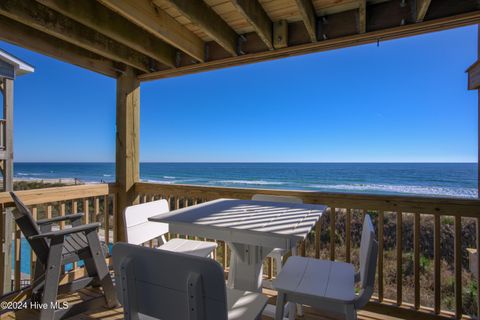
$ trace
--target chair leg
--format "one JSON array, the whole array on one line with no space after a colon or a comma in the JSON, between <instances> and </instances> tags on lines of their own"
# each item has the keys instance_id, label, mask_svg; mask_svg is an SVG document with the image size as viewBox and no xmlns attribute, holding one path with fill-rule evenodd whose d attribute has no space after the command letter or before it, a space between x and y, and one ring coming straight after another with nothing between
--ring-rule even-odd
<instances>
[{"instance_id":1,"label":"chair leg","mask_svg":"<svg viewBox=\"0 0 480 320\"><path fill-rule=\"evenodd\" d=\"M350 304L345 306L345 319L348 320L357 320L357 314L355 309L353 305Z\"/></svg>"},{"instance_id":2,"label":"chair leg","mask_svg":"<svg viewBox=\"0 0 480 320\"><path fill-rule=\"evenodd\" d=\"M41 310L40 315L40 320L51 320L55 318L55 304L57 300L58 287L59 283L59 278L61 273L62 267L61 260L63 245L64 236L54 238L50 240L50 250L48 256L48 260L46 268L45 283L43 291L42 304L47 304L47 308Z\"/></svg>"},{"instance_id":3,"label":"chair leg","mask_svg":"<svg viewBox=\"0 0 480 320\"><path fill-rule=\"evenodd\" d=\"M286 294L283 293L279 291L277 297L276 305L276 309L275 320L283 320L285 303L286 301Z\"/></svg>"},{"instance_id":4,"label":"chair leg","mask_svg":"<svg viewBox=\"0 0 480 320\"><path fill-rule=\"evenodd\" d=\"M90 272L94 272L98 278L103 289L107 306L111 308L115 307L119 305L119 303L116 297L115 289L113 285L112 279L105 261L105 258L102 252L100 242L97 235L96 231L91 231L86 234L87 239L89 246L95 270L86 270L90 273ZM85 265L88 267L88 264Z\"/></svg>"},{"instance_id":5,"label":"chair leg","mask_svg":"<svg viewBox=\"0 0 480 320\"><path fill-rule=\"evenodd\" d=\"M43 289L45 280L45 270L43 265L38 259L35 263L32 283L32 291L31 298L32 302L36 302L40 303L41 301L41 293Z\"/></svg>"}]
</instances>

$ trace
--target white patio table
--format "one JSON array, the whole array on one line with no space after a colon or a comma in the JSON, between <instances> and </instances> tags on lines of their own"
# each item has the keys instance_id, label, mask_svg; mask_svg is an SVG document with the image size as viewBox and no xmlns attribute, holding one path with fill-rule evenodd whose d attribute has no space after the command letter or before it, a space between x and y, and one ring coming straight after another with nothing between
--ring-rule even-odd
<instances>
[{"instance_id":1,"label":"white patio table","mask_svg":"<svg viewBox=\"0 0 480 320\"><path fill-rule=\"evenodd\" d=\"M268 254L275 248L283 248L290 250L296 247L299 242L305 239L327 207L322 205L299 204L230 199L219 199L153 216L149 220L158 222L169 223L169 232L226 241L229 245L233 255L230 272L234 272L233 282L228 285L236 289L261 292L262 286L263 262Z\"/></svg>"}]
</instances>

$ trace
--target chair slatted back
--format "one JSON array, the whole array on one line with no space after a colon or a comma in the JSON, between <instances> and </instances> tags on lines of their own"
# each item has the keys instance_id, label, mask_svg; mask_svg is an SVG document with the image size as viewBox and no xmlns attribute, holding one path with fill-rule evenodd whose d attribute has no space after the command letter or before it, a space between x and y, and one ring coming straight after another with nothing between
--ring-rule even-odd
<instances>
[{"instance_id":1,"label":"chair slatted back","mask_svg":"<svg viewBox=\"0 0 480 320\"><path fill-rule=\"evenodd\" d=\"M366 213L364 220L362 231L361 241L360 248L360 282L361 288L373 288L374 286L378 252L378 243L376 239L374 228L370 216Z\"/></svg>"},{"instance_id":2,"label":"chair slatted back","mask_svg":"<svg viewBox=\"0 0 480 320\"><path fill-rule=\"evenodd\" d=\"M32 236L42 234L37 224L33 218L31 213L29 209L18 197L14 192L9 192L16 206L16 210L13 210L14 219L19 228L29 243L32 249L35 253L38 259L45 265L47 261L49 249L49 245L45 239L41 239L31 240L30 237Z\"/></svg>"},{"instance_id":3,"label":"chair slatted back","mask_svg":"<svg viewBox=\"0 0 480 320\"><path fill-rule=\"evenodd\" d=\"M210 319L227 320L227 309L226 290L223 270L217 262L211 259L123 243L118 243L113 246L112 255L116 279L117 295L124 306L125 312L129 313L131 320L140 317L168 320L205 320Z\"/></svg>"},{"instance_id":4,"label":"chair slatted back","mask_svg":"<svg viewBox=\"0 0 480 320\"><path fill-rule=\"evenodd\" d=\"M259 201L277 202L284 203L290 203L303 204L303 200L301 198L293 196L280 196L264 194L256 194L252 196L252 200Z\"/></svg>"},{"instance_id":5,"label":"chair slatted back","mask_svg":"<svg viewBox=\"0 0 480 320\"><path fill-rule=\"evenodd\" d=\"M163 199L127 207L124 212L125 232L126 239L128 243L134 244L138 245L162 236L168 232L168 224L148 221L148 218L160 214L169 212L169 206L167 200Z\"/></svg>"}]
</instances>

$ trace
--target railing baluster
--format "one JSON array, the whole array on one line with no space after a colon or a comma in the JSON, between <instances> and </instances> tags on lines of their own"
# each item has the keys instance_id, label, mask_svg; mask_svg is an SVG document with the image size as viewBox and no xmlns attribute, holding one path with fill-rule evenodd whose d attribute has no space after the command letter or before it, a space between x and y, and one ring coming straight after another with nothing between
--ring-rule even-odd
<instances>
[{"instance_id":1,"label":"railing baluster","mask_svg":"<svg viewBox=\"0 0 480 320\"><path fill-rule=\"evenodd\" d=\"M30 268L30 277L31 281L33 280L34 270L35 265L37 257L36 256L33 250L30 250L30 259L31 263ZM37 207L33 207L32 210L32 215L34 220L36 221L38 218L38 211Z\"/></svg>"},{"instance_id":2,"label":"railing baluster","mask_svg":"<svg viewBox=\"0 0 480 320\"><path fill-rule=\"evenodd\" d=\"M66 212L66 207L65 202L62 201L60 205L60 216L65 216ZM62 220L59 224L60 229L63 229L65 226L65 222L63 221Z\"/></svg>"},{"instance_id":3,"label":"railing baluster","mask_svg":"<svg viewBox=\"0 0 480 320\"><path fill-rule=\"evenodd\" d=\"M78 213L78 202L76 200L72 200L72 213L74 214ZM77 268L77 262L74 262L73 265L73 270L76 270Z\"/></svg>"},{"instance_id":4,"label":"railing baluster","mask_svg":"<svg viewBox=\"0 0 480 320\"><path fill-rule=\"evenodd\" d=\"M321 229L321 225L319 220L315 225L315 258L319 259L320 257L320 243Z\"/></svg>"},{"instance_id":5,"label":"railing baluster","mask_svg":"<svg viewBox=\"0 0 480 320\"><path fill-rule=\"evenodd\" d=\"M415 212L414 217L414 306L417 311L420 307L420 214Z\"/></svg>"},{"instance_id":6,"label":"railing baluster","mask_svg":"<svg viewBox=\"0 0 480 320\"><path fill-rule=\"evenodd\" d=\"M267 261L268 267L268 278L271 279L273 278L273 259L272 257L268 257Z\"/></svg>"},{"instance_id":7,"label":"railing baluster","mask_svg":"<svg viewBox=\"0 0 480 320\"><path fill-rule=\"evenodd\" d=\"M52 207L51 205L47 205L47 219L51 219L52 217Z\"/></svg>"},{"instance_id":8,"label":"railing baluster","mask_svg":"<svg viewBox=\"0 0 480 320\"><path fill-rule=\"evenodd\" d=\"M461 317L463 312L462 311L463 308L462 303L462 269L461 236L461 216L456 215L454 225L455 229L454 246L455 283L455 314L457 319Z\"/></svg>"},{"instance_id":9,"label":"railing baluster","mask_svg":"<svg viewBox=\"0 0 480 320\"><path fill-rule=\"evenodd\" d=\"M88 198L84 198L86 199L83 199L83 203L84 219L84 223L86 224L90 223L89 210L89 202Z\"/></svg>"},{"instance_id":10,"label":"railing baluster","mask_svg":"<svg viewBox=\"0 0 480 320\"><path fill-rule=\"evenodd\" d=\"M60 207L59 214L61 217L65 216L65 203L63 200L60 204ZM59 225L60 230L64 229L65 225L65 222L60 220ZM65 273L65 265L63 265L62 268L62 273ZM74 270L76 267L76 265L74 265Z\"/></svg>"},{"instance_id":11,"label":"railing baluster","mask_svg":"<svg viewBox=\"0 0 480 320\"><path fill-rule=\"evenodd\" d=\"M100 208L100 199L99 197L95 197L94 200L94 211L93 222L99 222Z\"/></svg>"},{"instance_id":12,"label":"railing baluster","mask_svg":"<svg viewBox=\"0 0 480 320\"><path fill-rule=\"evenodd\" d=\"M19 290L20 289L21 279L21 232L17 225L15 227L15 240L14 245L15 255L14 282L14 286L15 290Z\"/></svg>"},{"instance_id":13,"label":"railing baluster","mask_svg":"<svg viewBox=\"0 0 480 320\"><path fill-rule=\"evenodd\" d=\"M76 200L72 200L72 213L78 213L78 202Z\"/></svg>"},{"instance_id":14,"label":"railing baluster","mask_svg":"<svg viewBox=\"0 0 480 320\"><path fill-rule=\"evenodd\" d=\"M333 207L331 207L330 216L330 260L335 260L335 217L336 209Z\"/></svg>"},{"instance_id":15,"label":"railing baluster","mask_svg":"<svg viewBox=\"0 0 480 320\"><path fill-rule=\"evenodd\" d=\"M441 241L440 243L441 235L440 236L441 230L440 215L434 215L434 310L435 314L439 314L441 309L441 274L440 276L441 268L440 260L441 258L441 247L440 249Z\"/></svg>"},{"instance_id":16,"label":"railing baluster","mask_svg":"<svg viewBox=\"0 0 480 320\"><path fill-rule=\"evenodd\" d=\"M108 248L110 243L109 220L109 196L107 195L105 196L104 197L104 240L107 246Z\"/></svg>"},{"instance_id":17,"label":"railing baluster","mask_svg":"<svg viewBox=\"0 0 480 320\"><path fill-rule=\"evenodd\" d=\"M347 263L350 263L351 259L351 209L346 209L346 217L345 215L346 223L346 229L345 231L346 235L345 240L346 260Z\"/></svg>"},{"instance_id":18,"label":"railing baluster","mask_svg":"<svg viewBox=\"0 0 480 320\"><path fill-rule=\"evenodd\" d=\"M304 240L302 240L300 244L300 255L303 257L307 256L306 255L306 241Z\"/></svg>"},{"instance_id":19,"label":"railing baluster","mask_svg":"<svg viewBox=\"0 0 480 320\"><path fill-rule=\"evenodd\" d=\"M403 212L396 212L396 238L397 272L396 278L397 294L397 305L401 306L402 302L402 270L403 256L402 252L403 242L402 238L403 226L403 222L402 220L403 216Z\"/></svg>"},{"instance_id":20,"label":"railing baluster","mask_svg":"<svg viewBox=\"0 0 480 320\"><path fill-rule=\"evenodd\" d=\"M378 294L379 302L382 302L384 298L384 241L384 212L379 210L378 216L379 214L378 227Z\"/></svg>"}]
</instances>

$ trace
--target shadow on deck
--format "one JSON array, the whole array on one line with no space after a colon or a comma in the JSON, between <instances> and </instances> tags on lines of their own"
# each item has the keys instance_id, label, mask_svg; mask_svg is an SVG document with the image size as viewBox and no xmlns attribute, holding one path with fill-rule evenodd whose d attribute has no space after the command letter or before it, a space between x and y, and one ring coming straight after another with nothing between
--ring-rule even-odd
<instances>
[{"instance_id":1,"label":"shadow on deck","mask_svg":"<svg viewBox=\"0 0 480 320\"><path fill-rule=\"evenodd\" d=\"M88 301L89 309L86 311L69 319L81 320L92 319L115 320L123 319L123 308L107 309L104 305L104 300L100 289L88 288L72 294L61 296L60 301L67 301L70 306L81 302ZM0 318L5 319L30 320L38 317L38 313L31 310L22 310L14 313L12 312L2 315ZM361 320L400 320L401 318L390 317L382 314L378 314L366 311L360 311L358 319ZM329 320L333 319L321 315L321 314L309 307L305 307L305 314L303 317L299 317L296 319L309 320ZM274 304L276 299L276 292L274 291L265 289L264 293L270 297L269 303ZM269 320L273 318L263 316L261 320Z\"/></svg>"}]
</instances>

